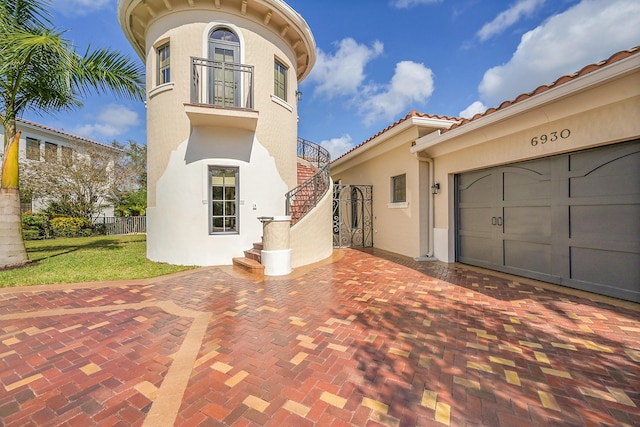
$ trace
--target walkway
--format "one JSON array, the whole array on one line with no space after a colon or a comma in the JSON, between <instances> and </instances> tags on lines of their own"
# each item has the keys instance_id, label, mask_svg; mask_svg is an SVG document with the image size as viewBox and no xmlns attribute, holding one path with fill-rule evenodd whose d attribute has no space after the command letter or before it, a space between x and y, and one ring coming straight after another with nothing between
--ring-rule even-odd
<instances>
[{"instance_id":1,"label":"walkway","mask_svg":"<svg viewBox=\"0 0 640 427\"><path fill-rule=\"evenodd\" d=\"M226 267L201 269L150 280L5 289L0 291L0 425L205 426L565 426L640 425L640 306L465 266L414 261L388 253L341 250L329 261L282 278L260 279Z\"/></svg>"}]
</instances>

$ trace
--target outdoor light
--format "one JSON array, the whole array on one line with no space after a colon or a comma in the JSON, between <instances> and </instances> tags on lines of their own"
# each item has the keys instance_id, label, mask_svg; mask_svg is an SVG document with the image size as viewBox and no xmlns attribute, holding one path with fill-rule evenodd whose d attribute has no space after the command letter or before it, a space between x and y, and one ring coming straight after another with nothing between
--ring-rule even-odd
<instances>
[{"instance_id":1,"label":"outdoor light","mask_svg":"<svg viewBox=\"0 0 640 427\"><path fill-rule=\"evenodd\" d=\"M298 90L297 89L295 93L297 101L300 102L302 99L302 92Z\"/></svg>"},{"instance_id":2,"label":"outdoor light","mask_svg":"<svg viewBox=\"0 0 640 427\"><path fill-rule=\"evenodd\" d=\"M438 194L440 190L440 184L436 182L431 186L431 190L432 194Z\"/></svg>"}]
</instances>

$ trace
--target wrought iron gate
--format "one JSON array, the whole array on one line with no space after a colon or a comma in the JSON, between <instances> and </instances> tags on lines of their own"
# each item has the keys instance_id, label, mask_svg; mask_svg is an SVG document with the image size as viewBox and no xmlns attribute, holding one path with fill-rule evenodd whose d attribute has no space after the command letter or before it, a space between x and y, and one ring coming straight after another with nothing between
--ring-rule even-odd
<instances>
[{"instance_id":1,"label":"wrought iron gate","mask_svg":"<svg viewBox=\"0 0 640 427\"><path fill-rule=\"evenodd\" d=\"M333 237L334 247L373 247L372 200L372 186L368 185L346 185L334 184L333 212Z\"/></svg>"}]
</instances>

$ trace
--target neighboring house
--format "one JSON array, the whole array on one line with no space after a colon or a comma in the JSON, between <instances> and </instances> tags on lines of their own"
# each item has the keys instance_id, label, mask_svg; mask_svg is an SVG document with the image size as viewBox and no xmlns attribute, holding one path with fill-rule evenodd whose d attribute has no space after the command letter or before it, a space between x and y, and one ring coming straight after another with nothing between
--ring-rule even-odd
<instances>
[{"instance_id":1,"label":"neighboring house","mask_svg":"<svg viewBox=\"0 0 640 427\"><path fill-rule=\"evenodd\" d=\"M275 239L278 243L264 251L286 251L294 268L331 256L331 193L327 159L323 162L307 158L306 151L311 145L297 139L297 84L309 74L316 58L315 42L307 22L282 0L195 0L118 0L118 17L124 33L147 67L147 155L148 159L147 256L152 260L175 264L212 265L232 264L232 258L239 258L263 237L263 224L258 218L275 218L277 222L287 222L287 214L291 214L294 225L278 228L287 231ZM321 178L323 191L314 195L321 199L302 211L303 190L288 198L284 195L298 187L298 169L310 166L323 175L310 179L314 182Z\"/></svg>"},{"instance_id":2,"label":"neighboring house","mask_svg":"<svg viewBox=\"0 0 640 427\"><path fill-rule=\"evenodd\" d=\"M332 179L343 185L373 185L372 229L373 246L412 257L464 263L537 279L633 301L640 302L640 119L640 52L635 48L614 55L606 60L504 103L470 119L452 119L413 113L334 161L331 166ZM480 276L478 291L483 290Z\"/></svg>"},{"instance_id":3,"label":"neighboring house","mask_svg":"<svg viewBox=\"0 0 640 427\"><path fill-rule=\"evenodd\" d=\"M52 163L76 161L79 156L84 156L87 150L98 150L116 154L120 153L119 149L102 143L23 119L16 119L16 129L22 132L19 144L19 157L21 165L36 162L48 162ZM48 207L48 202L44 199L35 198L30 201L26 201L22 197L21 210L37 212ZM99 216L113 217L114 213L114 206L102 205ZM4 144L0 144L0 156L4 151ZM0 128L0 134L4 140L2 127Z\"/></svg>"}]
</instances>

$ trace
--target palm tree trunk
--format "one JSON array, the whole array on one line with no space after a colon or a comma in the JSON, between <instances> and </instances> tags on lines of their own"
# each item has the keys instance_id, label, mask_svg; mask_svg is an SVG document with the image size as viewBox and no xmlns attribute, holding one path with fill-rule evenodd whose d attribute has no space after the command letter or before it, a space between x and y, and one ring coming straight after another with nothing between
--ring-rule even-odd
<instances>
[{"instance_id":1,"label":"palm tree trunk","mask_svg":"<svg viewBox=\"0 0 640 427\"><path fill-rule=\"evenodd\" d=\"M18 266L26 264L28 259L23 239L21 225L20 199L18 186L18 151L20 132L14 132L15 134L6 148L2 168L0 192L0 268Z\"/></svg>"},{"instance_id":2,"label":"palm tree trunk","mask_svg":"<svg viewBox=\"0 0 640 427\"><path fill-rule=\"evenodd\" d=\"M22 236L19 191L15 188L0 188L0 268L24 265L28 262L28 258Z\"/></svg>"}]
</instances>

